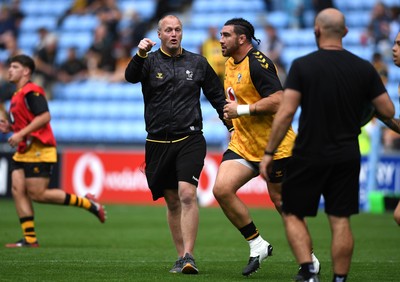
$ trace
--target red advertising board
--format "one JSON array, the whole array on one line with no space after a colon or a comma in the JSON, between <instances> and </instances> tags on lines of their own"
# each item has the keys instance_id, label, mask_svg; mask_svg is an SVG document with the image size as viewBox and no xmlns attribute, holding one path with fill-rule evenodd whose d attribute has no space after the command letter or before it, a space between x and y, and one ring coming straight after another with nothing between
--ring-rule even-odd
<instances>
[{"instance_id":1,"label":"red advertising board","mask_svg":"<svg viewBox=\"0 0 400 282\"><path fill-rule=\"evenodd\" d=\"M106 203L143 204L163 204L164 200L153 201L151 195L143 169L144 163L144 151L132 151L128 150L124 151L102 151L72 150L68 149L64 151L61 168L62 182L61 186L67 192L83 196L87 193L91 193L97 196L101 202ZM221 158L222 153L208 153L205 160L205 165L199 181L198 194L199 204L202 206L214 206L218 205L213 195L212 190L218 168ZM265 182L260 176L252 180L239 190L238 194L243 201L250 206L257 207L274 207L268 194Z\"/></svg>"}]
</instances>

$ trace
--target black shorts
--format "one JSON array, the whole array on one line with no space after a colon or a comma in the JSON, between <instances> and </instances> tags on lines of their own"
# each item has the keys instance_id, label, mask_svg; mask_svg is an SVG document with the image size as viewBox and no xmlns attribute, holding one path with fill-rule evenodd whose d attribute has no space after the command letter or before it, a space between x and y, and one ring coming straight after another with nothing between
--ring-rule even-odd
<instances>
[{"instance_id":1,"label":"black shorts","mask_svg":"<svg viewBox=\"0 0 400 282\"><path fill-rule=\"evenodd\" d=\"M146 178L154 200L164 196L164 189L178 189L178 182L182 181L190 183L197 187L200 175L203 167L206 154L206 143L203 134L197 134L195 135L190 135L181 141L168 143L162 143L150 141L146 141L145 150L146 150L145 157L146 166L145 168Z\"/></svg>"},{"instance_id":2,"label":"black shorts","mask_svg":"<svg viewBox=\"0 0 400 282\"><path fill-rule=\"evenodd\" d=\"M348 217L359 212L359 182L360 160L354 160L336 164L332 164L310 163L293 157L286 167L286 175L283 182L282 189L282 212L296 215L300 217L311 216L316 216L319 206L319 202L322 194L325 201L325 211L328 215Z\"/></svg>"},{"instance_id":3,"label":"black shorts","mask_svg":"<svg viewBox=\"0 0 400 282\"><path fill-rule=\"evenodd\" d=\"M42 162L38 163L18 162L12 159L11 164L10 171L16 170L19 169L23 169L26 178L41 177L50 178L53 172L53 168L55 164L56 163L46 163Z\"/></svg>"},{"instance_id":4,"label":"black shorts","mask_svg":"<svg viewBox=\"0 0 400 282\"><path fill-rule=\"evenodd\" d=\"M269 182L272 183L281 183L284 175L287 162L291 159L289 156L288 158L284 158L276 160L273 162L271 174L270 172L269 176ZM246 160L242 157L236 153L231 150L228 149L223 155L222 161L229 160L238 160L246 166L252 169L255 173L255 175L259 175L259 162L254 162Z\"/></svg>"}]
</instances>

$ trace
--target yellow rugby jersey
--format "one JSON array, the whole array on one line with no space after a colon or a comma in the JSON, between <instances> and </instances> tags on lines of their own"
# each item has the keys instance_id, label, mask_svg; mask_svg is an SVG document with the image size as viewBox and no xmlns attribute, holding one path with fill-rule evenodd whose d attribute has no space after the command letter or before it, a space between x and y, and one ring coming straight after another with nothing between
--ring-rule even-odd
<instances>
[{"instance_id":1,"label":"yellow rugby jersey","mask_svg":"<svg viewBox=\"0 0 400 282\"><path fill-rule=\"evenodd\" d=\"M248 104L252 104L282 89L281 84L277 75L277 71L272 61L259 51L253 48L241 62L235 63L232 57L227 60L225 66L225 75L224 86L227 97L232 100L236 100L239 105ZM258 162L262 159L267 142L268 142L274 115L245 115L232 120L235 129L232 135L228 148L249 161L253 161ZM289 130L277 151L273 159L279 159L291 156L294 143L296 136L291 126Z\"/></svg>"}]
</instances>

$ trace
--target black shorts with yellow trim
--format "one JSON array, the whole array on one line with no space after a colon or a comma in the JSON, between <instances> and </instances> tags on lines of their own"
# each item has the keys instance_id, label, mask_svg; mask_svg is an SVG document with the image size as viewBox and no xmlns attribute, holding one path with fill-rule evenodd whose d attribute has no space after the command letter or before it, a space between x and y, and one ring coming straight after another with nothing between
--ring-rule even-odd
<instances>
[{"instance_id":1,"label":"black shorts with yellow trim","mask_svg":"<svg viewBox=\"0 0 400 282\"><path fill-rule=\"evenodd\" d=\"M12 160L10 170L11 172L15 170L22 169L24 170L25 177L28 178L41 177L50 178L53 172L54 167L55 163L35 162L18 162L14 160Z\"/></svg>"},{"instance_id":2,"label":"black shorts with yellow trim","mask_svg":"<svg viewBox=\"0 0 400 282\"><path fill-rule=\"evenodd\" d=\"M279 160L274 160L271 173L269 175L269 182L272 183L280 183L283 181L283 177L285 173L285 169L288 162L291 158L292 157L286 157L288 158L277 159ZM243 158L243 157L229 149L223 154L223 157L222 161L229 160L237 160L254 171L257 174L259 174L259 162L249 161Z\"/></svg>"}]
</instances>

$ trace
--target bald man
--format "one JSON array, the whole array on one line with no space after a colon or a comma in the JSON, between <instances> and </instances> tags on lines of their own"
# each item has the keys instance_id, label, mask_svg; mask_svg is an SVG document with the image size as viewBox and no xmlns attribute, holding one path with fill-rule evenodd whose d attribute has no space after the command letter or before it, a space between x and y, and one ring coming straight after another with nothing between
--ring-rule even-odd
<instances>
[{"instance_id":1,"label":"bald man","mask_svg":"<svg viewBox=\"0 0 400 282\"><path fill-rule=\"evenodd\" d=\"M332 235L331 254L333 265L333 281L346 281L351 262L354 244L350 223L350 216L359 213L359 188L360 154L358 138L364 105L372 103L380 117L385 120L392 119L394 115L394 106L377 72L371 64L344 49L341 41L347 32L344 15L336 9L329 8L320 12L315 19L314 29L316 41L319 50L294 60L287 78L281 105L272 124L272 131L266 149L266 154L260 164L260 171L266 179L273 162L273 156L291 124L294 115L298 107L302 108L297 136L293 150L292 160L287 165L286 177L282 184L282 214L288 241L300 267L295 281L319 281L319 277L314 272L310 251L312 240L304 220L306 216L316 217L321 196L325 199L325 212L328 217Z\"/></svg>"}]
</instances>

